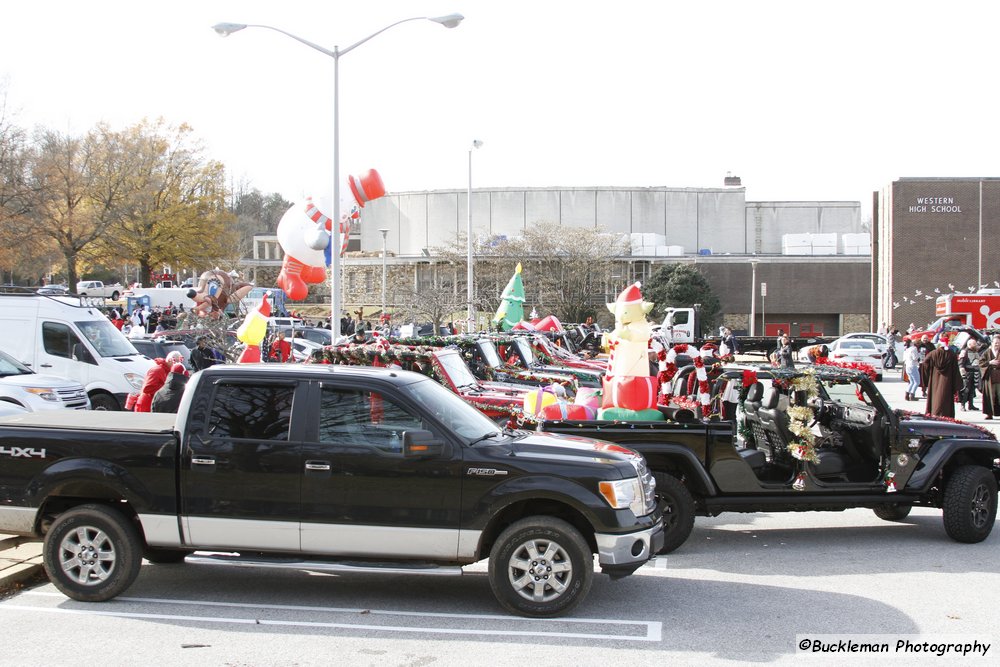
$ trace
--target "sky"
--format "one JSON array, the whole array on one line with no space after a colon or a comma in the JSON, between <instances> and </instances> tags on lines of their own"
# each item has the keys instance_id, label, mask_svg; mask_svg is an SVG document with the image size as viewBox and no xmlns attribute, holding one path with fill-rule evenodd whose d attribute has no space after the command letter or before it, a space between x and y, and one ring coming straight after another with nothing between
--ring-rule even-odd
<instances>
[{"instance_id":1,"label":"sky","mask_svg":"<svg viewBox=\"0 0 1000 667\"><path fill-rule=\"evenodd\" d=\"M4 4L0 29L0 95L5 94L8 119L25 128L41 127L82 134L102 120L120 129L147 118L191 125L210 158L224 162L233 181L293 199L332 191L334 59L271 30L250 28L222 39L210 27L219 22L252 23L277 27L329 49L346 47L400 19L461 13L466 19L455 29L419 20L394 27L339 58L341 177L376 168L390 192L468 188L471 141L484 142L472 157L472 187L716 187L728 173L741 177L749 200L853 200L870 213L871 192L902 176L1000 176L997 78L1000 3L956 0L946 3L917 0L755 2L642 0L596 3L555 0L239 1L35 0Z\"/></svg>"}]
</instances>

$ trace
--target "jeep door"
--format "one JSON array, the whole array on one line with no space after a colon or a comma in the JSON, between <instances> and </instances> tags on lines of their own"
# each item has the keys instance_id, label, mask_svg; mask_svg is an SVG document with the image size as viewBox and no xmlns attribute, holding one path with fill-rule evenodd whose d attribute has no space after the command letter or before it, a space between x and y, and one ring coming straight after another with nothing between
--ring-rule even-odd
<instances>
[{"instance_id":1,"label":"jeep door","mask_svg":"<svg viewBox=\"0 0 1000 667\"><path fill-rule=\"evenodd\" d=\"M421 458L403 457L402 438L404 431L432 431L439 440L447 443L446 435L438 425L421 416L427 412L386 384L360 388L345 380L324 381L315 385L313 405L317 407L304 448L301 542L305 552L378 557L454 559L457 553L462 480L460 448L448 442L443 454Z\"/></svg>"},{"instance_id":2,"label":"jeep door","mask_svg":"<svg viewBox=\"0 0 1000 667\"><path fill-rule=\"evenodd\" d=\"M293 416L304 415L307 383L248 378L237 380L221 380L191 405L181 462L181 515L187 542L196 547L236 548L283 551L299 551L299 521L302 472L302 445L299 426L293 427Z\"/></svg>"}]
</instances>

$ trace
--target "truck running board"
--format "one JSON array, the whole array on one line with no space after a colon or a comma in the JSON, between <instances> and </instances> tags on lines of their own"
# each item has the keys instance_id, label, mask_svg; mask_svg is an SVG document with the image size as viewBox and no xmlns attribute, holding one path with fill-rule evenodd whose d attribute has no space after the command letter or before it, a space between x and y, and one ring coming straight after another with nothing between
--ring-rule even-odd
<instances>
[{"instance_id":1,"label":"truck running board","mask_svg":"<svg viewBox=\"0 0 1000 667\"><path fill-rule=\"evenodd\" d=\"M441 566L428 563L345 561L332 561L292 559L259 555L245 556L234 554L200 554L188 555L185 560L190 564L226 565L231 566L307 570L326 572L362 572L392 574L418 574L442 576L459 576L463 574L461 566Z\"/></svg>"}]
</instances>

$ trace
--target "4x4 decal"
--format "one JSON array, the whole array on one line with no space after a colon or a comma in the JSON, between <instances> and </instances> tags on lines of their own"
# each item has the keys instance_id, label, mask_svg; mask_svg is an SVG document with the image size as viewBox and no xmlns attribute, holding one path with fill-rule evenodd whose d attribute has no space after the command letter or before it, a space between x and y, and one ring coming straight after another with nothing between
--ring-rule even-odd
<instances>
[{"instance_id":1,"label":"4x4 decal","mask_svg":"<svg viewBox=\"0 0 1000 667\"><path fill-rule=\"evenodd\" d=\"M45 459L46 455L46 449L38 449L27 447L0 447L0 455L5 455L14 458L24 457L27 458L36 457Z\"/></svg>"}]
</instances>

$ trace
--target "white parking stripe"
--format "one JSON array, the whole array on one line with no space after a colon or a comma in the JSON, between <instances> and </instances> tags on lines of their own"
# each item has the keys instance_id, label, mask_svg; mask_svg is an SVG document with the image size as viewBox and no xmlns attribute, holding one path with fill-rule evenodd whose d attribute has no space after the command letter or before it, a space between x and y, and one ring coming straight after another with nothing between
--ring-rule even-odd
<instances>
[{"instance_id":1,"label":"white parking stripe","mask_svg":"<svg viewBox=\"0 0 1000 667\"><path fill-rule=\"evenodd\" d=\"M634 635L526 630L494 630L395 625L391 626L329 622L270 620L254 618L227 618L207 616L139 613L98 609L68 609L26 606L0 603L0 610L31 611L144 619L175 620L222 623L272 625L279 626L377 630L392 632L421 632L437 634L482 635L506 636L514 632L519 636L552 637L657 642L662 640L662 622L583 618L566 618L540 619L515 616L476 614L464 614L290 605L267 605L248 603L131 597L122 596L115 599L116 602L134 602L161 605L199 606L262 610L365 614L376 616L413 616L443 618L500 620L508 622L553 623L582 624L645 627L645 635ZM26 591L21 596L54 597L67 599L58 592Z\"/></svg>"}]
</instances>

